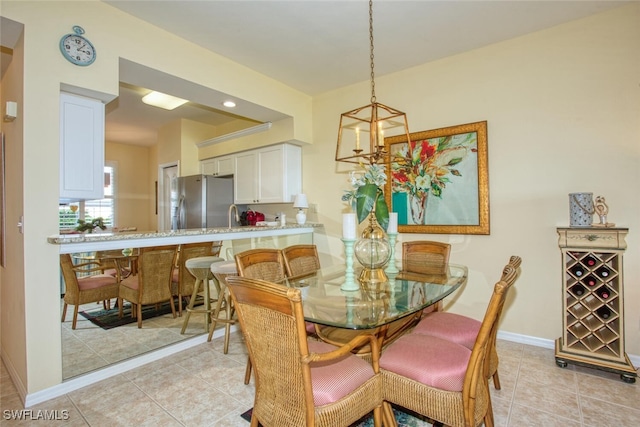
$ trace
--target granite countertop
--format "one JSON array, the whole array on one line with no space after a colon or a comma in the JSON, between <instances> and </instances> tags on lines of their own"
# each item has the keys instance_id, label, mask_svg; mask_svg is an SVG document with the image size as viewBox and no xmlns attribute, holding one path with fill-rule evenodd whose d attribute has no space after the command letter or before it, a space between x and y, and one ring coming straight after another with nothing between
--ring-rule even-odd
<instances>
[{"instance_id":1,"label":"granite countertop","mask_svg":"<svg viewBox=\"0 0 640 427\"><path fill-rule=\"evenodd\" d=\"M161 238L183 237L196 236L203 236L221 234L227 235L237 233L246 233L284 231L286 230L294 232L298 229L321 228L323 224L313 223L306 223L302 225L290 223L284 226L242 226L229 228L227 227L218 227L202 229L190 229L169 231L127 232L121 232L115 233L111 232L78 234L74 233L54 235L47 238L48 243L60 245L75 243L91 243Z\"/></svg>"}]
</instances>

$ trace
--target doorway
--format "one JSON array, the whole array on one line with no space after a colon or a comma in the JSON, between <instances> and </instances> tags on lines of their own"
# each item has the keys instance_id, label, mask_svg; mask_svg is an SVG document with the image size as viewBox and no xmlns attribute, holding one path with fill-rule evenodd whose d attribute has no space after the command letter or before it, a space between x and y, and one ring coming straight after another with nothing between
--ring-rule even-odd
<instances>
[{"instance_id":1,"label":"doorway","mask_svg":"<svg viewBox=\"0 0 640 427\"><path fill-rule=\"evenodd\" d=\"M179 171L179 165L177 161L173 163L162 164L159 166L158 197L158 227L159 231L167 231L175 228L173 223L174 219L174 213L171 208L177 206L177 192L176 183Z\"/></svg>"}]
</instances>

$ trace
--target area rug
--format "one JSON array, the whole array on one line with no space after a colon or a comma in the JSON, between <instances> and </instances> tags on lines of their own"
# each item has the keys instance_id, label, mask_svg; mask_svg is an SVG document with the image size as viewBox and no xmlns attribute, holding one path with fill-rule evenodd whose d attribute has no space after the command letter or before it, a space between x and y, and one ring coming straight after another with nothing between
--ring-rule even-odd
<instances>
[{"instance_id":1,"label":"area rug","mask_svg":"<svg viewBox=\"0 0 640 427\"><path fill-rule=\"evenodd\" d=\"M78 313L94 324L105 330L128 324L137 322L137 319L131 317L131 303L125 303L123 310L123 316L119 319L119 312L117 307L109 310L100 309L87 311L81 311ZM160 316L171 313L171 308L169 303L163 303L157 311L155 305L147 305L142 307L142 319L144 320ZM177 314L178 306L176 301L174 306ZM196 301L196 306L203 303ZM183 308L187 305L183 303Z\"/></svg>"},{"instance_id":2,"label":"area rug","mask_svg":"<svg viewBox=\"0 0 640 427\"><path fill-rule=\"evenodd\" d=\"M398 425L398 427L423 427L432 426L432 424L425 420L427 419L419 414L415 414L407 410L393 406L394 415ZM373 427L373 419L372 415L368 415L363 418L349 427ZM250 423L252 413L252 409L250 409L242 414L241 417Z\"/></svg>"}]
</instances>

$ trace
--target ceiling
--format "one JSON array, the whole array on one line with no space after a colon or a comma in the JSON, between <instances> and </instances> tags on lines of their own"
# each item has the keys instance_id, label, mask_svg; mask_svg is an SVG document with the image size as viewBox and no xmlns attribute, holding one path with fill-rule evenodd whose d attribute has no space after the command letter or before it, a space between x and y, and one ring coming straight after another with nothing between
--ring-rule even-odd
<instances>
[{"instance_id":1,"label":"ceiling","mask_svg":"<svg viewBox=\"0 0 640 427\"><path fill-rule=\"evenodd\" d=\"M141 1L101 0L108 4L312 96L369 79L370 74L369 55L368 2L361 0L233 1L211 0L190 1L152 0ZM522 0L500 1L469 0L429 1L375 0L373 8L375 74L379 76L547 28L627 4L623 1L526 1ZM140 104L139 97L149 86L142 80L122 86L120 96L107 110L107 140L148 145L153 144L158 127L178 117L183 117L216 125L227 123L234 116L217 112L210 102L192 102L171 112ZM262 121L273 112L262 112L255 106L251 113L234 112L239 115Z\"/></svg>"}]
</instances>

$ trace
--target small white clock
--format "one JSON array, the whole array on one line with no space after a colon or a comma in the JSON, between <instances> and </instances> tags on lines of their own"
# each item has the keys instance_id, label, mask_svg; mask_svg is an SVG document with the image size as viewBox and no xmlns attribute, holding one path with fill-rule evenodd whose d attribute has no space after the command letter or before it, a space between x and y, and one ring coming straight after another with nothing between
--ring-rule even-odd
<instances>
[{"instance_id":1,"label":"small white clock","mask_svg":"<svg viewBox=\"0 0 640 427\"><path fill-rule=\"evenodd\" d=\"M79 26L73 26L74 33L67 34L62 37L59 44L60 50L64 57L73 64L81 66L87 66L93 63L96 58L96 52L95 48L89 40L81 35L85 33L83 28Z\"/></svg>"}]
</instances>

